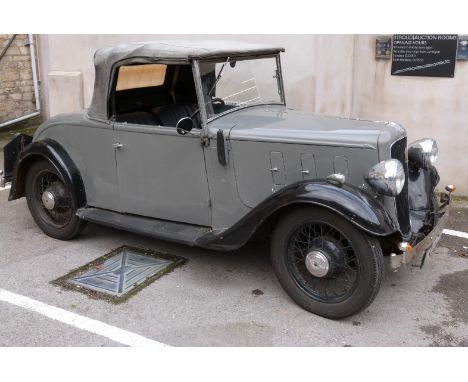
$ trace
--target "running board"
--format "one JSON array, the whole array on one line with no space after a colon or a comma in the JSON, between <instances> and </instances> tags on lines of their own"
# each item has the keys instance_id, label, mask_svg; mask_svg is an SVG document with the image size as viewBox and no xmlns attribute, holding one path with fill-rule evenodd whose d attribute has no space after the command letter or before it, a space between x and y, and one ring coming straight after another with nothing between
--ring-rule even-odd
<instances>
[{"instance_id":1,"label":"running board","mask_svg":"<svg viewBox=\"0 0 468 382\"><path fill-rule=\"evenodd\" d=\"M92 207L78 209L76 215L81 219L91 222L147 236L158 239L166 240L192 246L196 245L197 239L205 235L206 233L211 231L211 227L198 226L150 218L134 215L124 214Z\"/></svg>"}]
</instances>

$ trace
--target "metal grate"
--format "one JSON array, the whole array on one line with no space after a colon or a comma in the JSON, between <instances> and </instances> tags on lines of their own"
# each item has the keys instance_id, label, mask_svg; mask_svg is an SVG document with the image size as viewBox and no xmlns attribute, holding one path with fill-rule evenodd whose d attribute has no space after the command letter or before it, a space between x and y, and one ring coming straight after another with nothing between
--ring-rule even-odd
<instances>
[{"instance_id":1,"label":"metal grate","mask_svg":"<svg viewBox=\"0 0 468 382\"><path fill-rule=\"evenodd\" d=\"M53 283L72 289L82 291L93 297L108 299L114 302L120 302L125 300L133 294L166 273L185 262L184 258L166 255L147 250L125 246L123 246L102 257L71 272L67 275L55 280Z\"/></svg>"},{"instance_id":2,"label":"metal grate","mask_svg":"<svg viewBox=\"0 0 468 382\"><path fill-rule=\"evenodd\" d=\"M397 141L392 145L391 150L391 156L393 159L397 159L402 163L405 173L405 183L403 188L400 194L396 196L395 200L398 220L401 232L406 235L410 233L411 226L410 225L409 207L408 190L408 174L407 151L407 139L406 137Z\"/></svg>"}]
</instances>

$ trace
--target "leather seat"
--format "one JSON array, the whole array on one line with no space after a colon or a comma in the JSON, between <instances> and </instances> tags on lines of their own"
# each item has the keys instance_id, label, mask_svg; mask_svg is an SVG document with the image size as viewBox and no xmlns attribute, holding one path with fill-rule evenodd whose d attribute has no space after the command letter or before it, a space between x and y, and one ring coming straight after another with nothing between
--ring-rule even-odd
<instances>
[{"instance_id":1,"label":"leather seat","mask_svg":"<svg viewBox=\"0 0 468 382\"><path fill-rule=\"evenodd\" d=\"M156 126L161 125L161 121L153 114L149 112L139 111L136 112L126 113L118 115L115 120L118 122L125 122L134 124L147 125L151 125Z\"/></svg>"},{"instance_id":2,"label":"leather seat","mask_svg":"<svg viewBox=\"0 0 468 382\"><path fill-rule=\"evenodd\" d=\"M190 102L183 102L175 104L171 104L159 107L152 110L155 115L161 122L161 126L175 127L180 119L187 117L191 117L198 109L198 105ZM194 128L201 129L201 125L199 119L199 113L193 118L194 122Z\"/></svg>"}]
</instances>

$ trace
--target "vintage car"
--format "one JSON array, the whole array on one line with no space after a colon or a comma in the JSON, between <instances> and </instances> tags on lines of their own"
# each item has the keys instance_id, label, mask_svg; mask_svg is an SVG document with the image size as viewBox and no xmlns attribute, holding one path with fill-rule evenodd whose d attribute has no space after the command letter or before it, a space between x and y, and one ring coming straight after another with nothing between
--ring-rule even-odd
<instances>
[{"instance_id":1,"label":"vintage car","mask_svg":"<svg viewBox=\"0 0 468 382\"><path fill-rule=\"evenodd\" d=\"M384 276L384 255L392 268L424 261L439 239L449 206L452 185L436 200L435 190L439 177L434 165L437 157L437 145L433 139L422 139L408 146L405 130L396 123L332 117L291 110L286 107L280 57L282 47L223 41L162 41L129 44L99 49L95 55L95 86L91 105L86 111L55 116L42 124L32 138L20 134L5 149L5 181L12 182L9 201L25 196L32 216L40 228L50 237L66 240L76 237L88 221L186 245L226 251L239 249L258 233L271 238L271 259L279 281L293 300L308 311L330 318L344 318L366 308L375 298Z\"/></svg>"}]
</instances>

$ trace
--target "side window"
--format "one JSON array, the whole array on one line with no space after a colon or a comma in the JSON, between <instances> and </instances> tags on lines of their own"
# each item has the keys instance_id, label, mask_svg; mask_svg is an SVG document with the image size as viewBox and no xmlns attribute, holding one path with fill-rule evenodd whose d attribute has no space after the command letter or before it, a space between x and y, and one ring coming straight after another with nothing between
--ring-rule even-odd
<instances>
[{"instance_id":1,"label":"side window","mask_svg":"<svg viewBox=\"0 0 468 382\"><path fill-rule=\"evenodd\" d=\"M136 65L124 65L119 67L116 74L115 87L112 95L114 115L117 122L145 125L175 127L180 119L187 117L193 118L195 128L201 128L198 110L198 104L194 80L191 65L141 64Z\"/></svg>"},{"instance_id":2,"label":"side window","mask_svg":"<svg viewBox=\"0 0 468 382\"><path fill-rule=\"evenodd\" d=\"M117 81L115 90L118 91L151 87L157 87L163 85L166 77L167 65L161 64L148 64L144 65L121 66L119 69Z\"/></svg>"}]
</instances>

